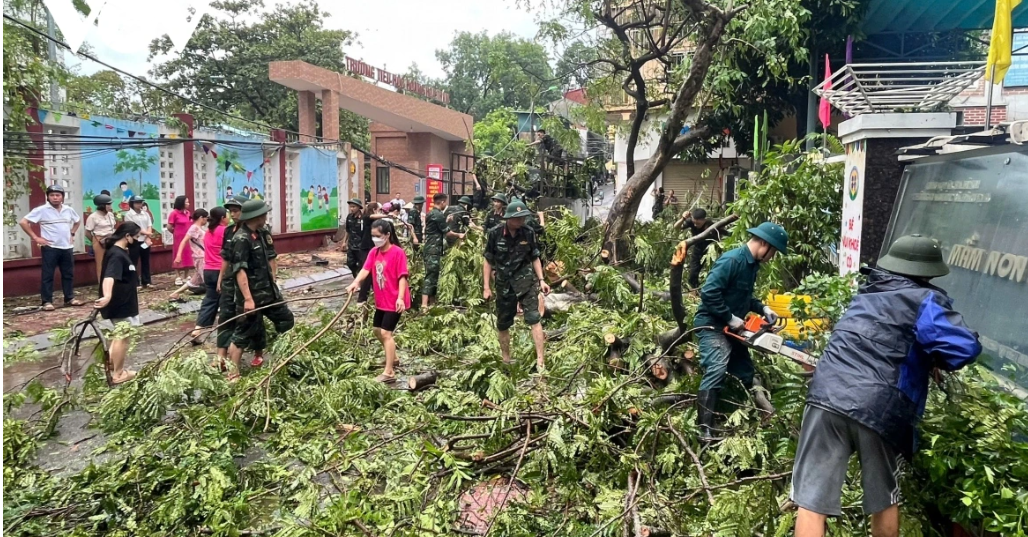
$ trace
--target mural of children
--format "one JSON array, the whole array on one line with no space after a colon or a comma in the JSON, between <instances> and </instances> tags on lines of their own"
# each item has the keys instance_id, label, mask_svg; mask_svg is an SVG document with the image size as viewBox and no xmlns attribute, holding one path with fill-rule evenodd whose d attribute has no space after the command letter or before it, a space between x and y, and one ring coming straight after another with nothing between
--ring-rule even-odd
<instances>
[{"instance_id":1,"label":"mural of children","mask_svg":"<svg viewBox=\"0 0 1028 537\"><path fill-rule=\"evenodd\" d=\"M329 190L327 187L323 187L323 193L325 205L325 208L326 212L330 212L330 199Z\"/></svg>"},{"instance_id":2,"label":"mural of children","mask_svg":"<svg viewBox=\"0 0 1028 537\"><path fill-rule=\"evenodd\" d=\"M244 185L242 189L241 194L244 198L249 199L251 199L249 190L248 186Z\"/></svg>"},{"instance_id":3,"label":"mural of children","mask_svg":"<svg viewBox=\"0 0 1028 537\"><path fill-rule=\"evenodd\" d=\"M318 210L321 210L323 207L323 197L322 193L323 189L321 185L318 185L317 188L316 196L317 198Z\"/></svg>"},{"instance_id":4,"label":"mural of children","mask_svg":"<svg viewBox=\"0 0 1028 537\"><path fill-rule=\"evenodd\" d=\"M122 181L119 186L121 190L123 199L121 203L119 204L119 208L124 211L129 209L129 201L134 194L134 193L128 186L127 182Z\"/></svg>"},{"instance_id":5,"label":"mural of children","mask_svg":"<svg viewBox=\"0 0 1028 537\"><path fill-rule=\"evenodd\" d=\"M226 201L233 198L234 194L233 189L231 185L230 185L226 187L225 192L225 201Z\"/></svg>"},{"instance_id":6,"label":"mural of children","mask_svg":"<svg viewBox=\"0 0 1028 537\"><path fill-rule=\"evenodd\" d=\"M308 213L313 212L313 204L315 195L314 186L312 184L308 190L307 197L307 205Z\"/></svg>"}]
</instances>

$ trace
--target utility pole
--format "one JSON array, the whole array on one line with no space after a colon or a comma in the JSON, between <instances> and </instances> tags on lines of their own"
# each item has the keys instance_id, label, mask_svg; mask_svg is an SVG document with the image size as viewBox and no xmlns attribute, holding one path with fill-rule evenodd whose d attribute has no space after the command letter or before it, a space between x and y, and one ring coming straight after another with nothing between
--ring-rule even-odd
<instances>
[{"instance_id":1,"label":"utility pole","mask_svg":"<svg viewBox=\"0 0 1028 537\"><path fill-rule=\"evenodd\" d=\"M46 9L47 22L48 48L48 53L50 61L54 64L58 63L56 44L55 24L50 10ZM50 96L51 106L56 108L60 101L59 87L55 78L51 80L50 89Z\"/></svg>"}]
</instances>

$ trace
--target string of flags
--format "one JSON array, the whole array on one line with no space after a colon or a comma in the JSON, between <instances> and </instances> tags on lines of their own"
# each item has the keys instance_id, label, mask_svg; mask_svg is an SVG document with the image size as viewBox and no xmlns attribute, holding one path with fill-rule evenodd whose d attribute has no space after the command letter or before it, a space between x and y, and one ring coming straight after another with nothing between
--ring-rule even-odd
<instances>
[{"instance_id":1,"label":"string of flags","mask_svg":"<svg viewBox=\"0 0 1028 537\"><path fill-rule=\"evenodd\" d=\"M108 130L112 130L119 134L127 134L131 138L172 139L180 138L180 135L176 133L149 133L142 131L133 130L124 128L94 120L90 114L84 112L80 113L70 112L66 113L69 117L76 117L81 120L90 122L93 127L103 127ZM44 123L49 115L56 122L60 122L65 113L52 110L37 108L36 110L40 123Z\"/></svg>"},{"instance_id":2,"label":"string of flags","mask_svg":"<svg viewBox=\"0 0 1028 537\"><path fill-rule=\"evenodd\" d=\"M262 169L271 162L271 157L275 155L281 148L276 148L272 155L266 156L261 164L249 171L237 162L233 162L227 159L224 160L224 164L225 171L232 169L241 173L245 173L247 181L250 181L255 172ZM194 143L202 149L205 154L210 154L213 158L218 159L214 143L206 143L195 141Z\"/></svg>"}]
</instances>

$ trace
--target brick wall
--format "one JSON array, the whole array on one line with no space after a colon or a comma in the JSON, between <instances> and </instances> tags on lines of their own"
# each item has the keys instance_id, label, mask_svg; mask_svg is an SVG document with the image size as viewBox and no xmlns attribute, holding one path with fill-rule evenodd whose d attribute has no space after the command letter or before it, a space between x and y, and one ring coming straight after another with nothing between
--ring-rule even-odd
<instances>
[{"instance_id":1,"label":"brick wall","mask_svg":"<svg viewBox=\"0 0 1028 537\"><path fill-rule=\"evenodd\" d=\"M985 125L986 107L969 107L956 110L963 112L963 116L962 125L971 126ZM991 121L993 125L1007 120L1007 107L1005 106L993 106L992 109Z\"/></svg>"}]
</instances>

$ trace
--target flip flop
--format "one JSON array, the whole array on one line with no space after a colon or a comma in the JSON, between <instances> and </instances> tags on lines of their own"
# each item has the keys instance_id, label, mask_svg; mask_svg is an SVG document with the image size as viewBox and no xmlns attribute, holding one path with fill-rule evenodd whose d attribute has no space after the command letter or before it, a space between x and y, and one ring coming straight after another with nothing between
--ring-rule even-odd
<instances>
[{"instance_id":1,"label":"flip flop","mask_svg":"<svg viewBox=\"0 0 1028 537\"><path fill-rule=\"evenodd\" d=\"M382 374L375 378L375 382L380 382L386 384L392 384L396 382L396 376L390 376Z\"/></svg>"},{"instance_id":2,"label":"flip flop","mask_svg":"<svg viewBox=\"0 0 1028 537\"><path fill-rule=\"evenodd\" d=\"M240 374L236 373L234 373L227 376L227 382L231 384L234 384L238 382L241 378Z\"/></svg>"},{"instance_id":3,"label":"flip flop","mask_svg":"<svg viewBox=\"0 0 1028 537\"><path fill-rule=\"evenodd\" d=\"M85 303L77 299L73 299L69 302L66 302L66 306L83 306Z\"/></svg>"},{"instance_id":4,"label":"flip flop","mask_svg":"<svg viewBox=\"0 0 1028 537\"><path fill-rule=\"evenodd\" d=\"M46 303L40 308L44 311L53 311L56 309L55 308L52 303Z\"/></svg>"},{"instance_id":5,"label":"flip flop","mask_svg":"<svg viewBox=\"0 0 1028 537\"><path fill-rule=\"evenodd\" d=\"M136 377L136 372L129 370L123 370L123 374L120 380L116 380L112 379L112 385L119 385L129 381Z\"/></svg>"}]
</instances>

